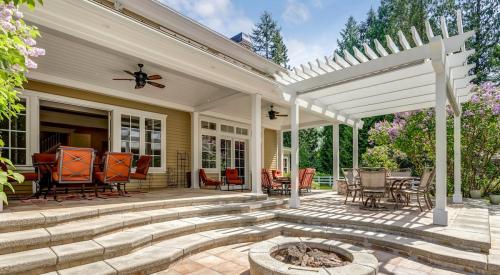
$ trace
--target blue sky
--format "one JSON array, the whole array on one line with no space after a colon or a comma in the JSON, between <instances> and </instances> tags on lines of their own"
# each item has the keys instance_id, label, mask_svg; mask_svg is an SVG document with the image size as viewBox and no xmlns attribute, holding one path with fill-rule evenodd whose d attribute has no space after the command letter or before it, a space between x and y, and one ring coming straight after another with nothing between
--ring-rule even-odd
<instances>
[{"instance_id":1,"label":"blue sky","mask_svg":"<svg viewBox=\"0 0 500 275\"><path fill-rule=\"evenodd\" d=\"M370 7L377 8L380 4L380 0L160 0L170 7L195 20L229 37L241 31L250 33L255 23L259 20L259 16L265 11L269 11L281 27L291 62L289 63L293 66L327 55L331 55L336 47L336 41L347 19L351 15L355 17L358 22L364 20Z\"/></svg>"}]
</instances>

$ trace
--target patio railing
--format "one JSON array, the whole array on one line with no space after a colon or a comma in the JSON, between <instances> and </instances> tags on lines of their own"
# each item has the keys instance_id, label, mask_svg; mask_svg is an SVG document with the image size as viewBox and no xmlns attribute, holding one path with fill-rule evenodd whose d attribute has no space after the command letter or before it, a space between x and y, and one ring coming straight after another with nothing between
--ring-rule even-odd
<instances>
[{"instance_id":1,"label":"patio railing","mask_svg":"<svg viewBox=\"0 0 500 275\"><path fill-rule=\"evenodd\" d=\"M319 183L321 185L329 185L330 187L332 186L334 182L333 180L333 176L315 176L313 180L315 182Z\"/></svg>"}]
</instances>

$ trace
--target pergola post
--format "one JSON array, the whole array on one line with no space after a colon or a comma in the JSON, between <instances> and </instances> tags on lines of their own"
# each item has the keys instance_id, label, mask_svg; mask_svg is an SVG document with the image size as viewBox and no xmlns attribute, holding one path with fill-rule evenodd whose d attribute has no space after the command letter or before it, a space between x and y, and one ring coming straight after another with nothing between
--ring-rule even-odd
<instances>
[{"instance_id":1,"label":"pergola post","mask_svg":"<svg viewBox=\"0 0 500 275\"><path fill-rule=\"evenodd\" d=\"M261 94L252 94L251 99L251 152L250 158L251 160L251 165L252 193L262 193L261 189L261 177L262 155L261 116Z\"/></svg>"},{"instance_id":2,"label":"pergola post","mask_svg":"<svg viewBox=\"0 0 500 275\"><path fill-rule=\"evenodd\" d=\"M340 163L339 154L340 143L339 136L339 123L335 123L331 126L333 127L332 134L333 141L332 144L333 151L332 155L333 159L333 179L335 185L338 181L340 176L340 171L339 167Z\"/></svg>"},{"instance_id":3,"label":"pergola post","mask_svg":"<svg viewBox=\"0 0 500 275\"><path fill-rule=\"evenodd\" d=\"M199 155L200 157L199 150L200 150L199 143L200 134L199 131L199 112L192 112L191 115L191 188L200 188L198 171L199 173Z\"/></svg>"},{"instance_id":4,"label":"pergola post","mask_svg":"<svg viewBox=\"0 0 500 275\"><path fill-rule=\"evenodd\" d=\"M447 199L447 135L446 118L447 114L446 110L447 94L447 84L445 66L445 55L444 44L442 38L438 36L431 39L431 50L432 64L435 70L436 82L435 81L436 95L435 109L436 131L435 135L436 173L435 177L436 185L436 190L435 194L436 198L436 204L433 213L433 223L437 225L448 225L448 214L446 209Z\"/></svg>"},{"instance_id":5,"label":"pergola post","mask_svg":"<svg viewBox=\"0 0 500 275\"><path fill-rule=\"evenodd\" d=\"M277 139L278 144L277 149L278 150L277 155L277 168L279 171L283 171L284 166L283 165L283 132L281 129L279 132L278 130L278 135Z\"/></svg>"},{"instance_id":6,"label":"pergola post","mask_svg":"<svg viewBox=\"0 0 500 275\"><path fill-rule=\"evenodd\" d=\"M461 179L461 114L455 114L454 119L454 186L453 203L462 204Z\"/></svg>"},{"instance_id":7,"label":"pergola post","mask_svg":"<svg viewBox=\"0 0 500 275\"><path fill-rule=\"evenodd\" d=\"M356 121L353 126L353 138L352 140L353 144L353 148L352 165L354 169L357 169L358 167L359 154L358 151L358 121Z\"/></svg>"},{"instance_id":8,"label":"pergola post","mask_svg":"<svg viewBox=\"0 0 500 275\"><path fill-rule=\"evenodd\" d=\"M291 197L289 203L290 208L297 208L300 206L299 189L299 137L298 133L299 129L299 106L296 101L296 96L294 95L291 99L291 107L290 111L291 125L291 158L290 162L291 174Z\"/></svg>"}]
</instances>

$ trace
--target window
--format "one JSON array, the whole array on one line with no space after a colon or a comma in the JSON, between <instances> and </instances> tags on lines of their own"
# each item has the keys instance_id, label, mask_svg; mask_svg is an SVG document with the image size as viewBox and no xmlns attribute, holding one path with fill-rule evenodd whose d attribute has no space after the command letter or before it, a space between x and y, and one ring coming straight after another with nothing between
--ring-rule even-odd
<instances>
[{"instance_id":1,"label":"window","mask_svg":"<svg viewBox=\"0 0 500 275\"><path fill-rule=\"evenodd\" d=\"M234 127L232 126L221 124L221 132L230 133L234 133Z\"/></svg>"},{"instance_id":2,"label":"window","mask_svg":"<svg viewBox=\"0 0 500 275\"><path fill-rule=\"evenodd\" d=\"M145 129L146 133L145 138L145 154L152 156L152 163L151 167L161 167L161 120L154 119L150 119L146 118L145 121Z\"/></svg>"},{"instance_id":3,"label":"window","mask_svg":"<svg viewBox=\"0 0 500 275\"><path fill-rule=\"evenodd\" d=\"M121 115L121 152L129 152L133 154L133 159L132 166L135 167L140 154L140 117L136 116L125 115Z\"/></svg>"},{"instance_id":4,"label":"window","mask_svg":"<svg viewBox=\"0 0 500 275\"><path fill-rule=\"evenodd\" d=\"M248 135L248 129L244 128L236 127L236 134L243 135Z\"/></svg>"},{"instance_id":5,"label":"window","mask_svg":"<svg viewBox=\"0 0 500 275\"><path fill-rule=\"evenodd\" d=\"M232 155L231 157L232 151L232 140L228 139L220 139L220 165L221 175L224 175L225 173L226 168L231 168L232 166Z\"/></svg>"},{"instance_id":6,"label":"window","mask_svg":"<svg viewBox=\"0 0 500 275\"><path fill-rule=\"evenodd\" d=\"M201 121L201 128L204 129L215 130L217 129L216 124L217 123L205 121Z\"/></svg>"},{"instance_id":7,"label":"window","mask_svg":"<svg viewBox=\"0 0 500 275\"><path fill-rule=\"evenodd\" d=\"M216 162L216 137L214 136L206 135L202 135L202 168L206 168L208 169L212 168L216 168L217 163Z\"/></svg>"},{"instance_id":8,"label":"window","mask_svg":"<svg viewBox=\"0 0 500 275\"><path fill-rule=\"evenodd\" d=\"M14 165L27 165L27 158L26 160L27 151L26 110L24 110L16 116L18 117L13 117L9 120L5 119L0 122L0 135L4 143L4 147L0 148L2 156L8 158L12 161ZM21 100L21 104L26 108L26 102L23 100Z\"/></svg>"}]
</instances>

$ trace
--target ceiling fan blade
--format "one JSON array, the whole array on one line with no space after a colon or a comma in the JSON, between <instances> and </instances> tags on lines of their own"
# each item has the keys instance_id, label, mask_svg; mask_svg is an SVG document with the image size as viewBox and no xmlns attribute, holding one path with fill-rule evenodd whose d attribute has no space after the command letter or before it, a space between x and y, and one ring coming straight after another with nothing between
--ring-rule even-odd
<instances>
[{"instance_id":1,"label":"ceiling fan blade","mask_svg":"<svg viewBox=\"0 0 500 275\"><path fill-rule=\"evenodd\" d=\"M128 80L131 81L136 79L126 78L113 78L113 80Z\"/></svg>"},{"instance_id":2,"label":"ceiling fan blade","mask_svg":"<svg viewBox=\"0 0 500 275\"><path fill-rule=\"evenodd\" d=\"M134 73L131 72L127 70L123 70L124 72L130 75L135 76Z\"/></svg>"},{"instance_id":3,"label":"ceiling fan blade","mask_svg":"<svg viewBox=\"0 0 500 275\"><path fill-rule=\"evenodd\" d=\"M288 117L288 114L277 114L276 116L284 117Z\"/></svg>"},{"instance_id":4,"label":"ceiling fan blade","mask_svg":"<svg viewBox=\"0 0 500 275\"><path fill-rule=\"evenodd\" d=\"M151 81L147 81L147 83L153 86L160 88L165 88L165 85L157 83Z\"/></svg>"},{"instance_id":5,"label":"ceiling fan blade","mask_svg":"<svg viewBox=\"0 0 500 275\"><path fill-rule=\"evenodd\" d=\"M163 78L159 75L150 75L149 77L148 75L148 80L158 80Z\"/></svg>"}]
</instances>

